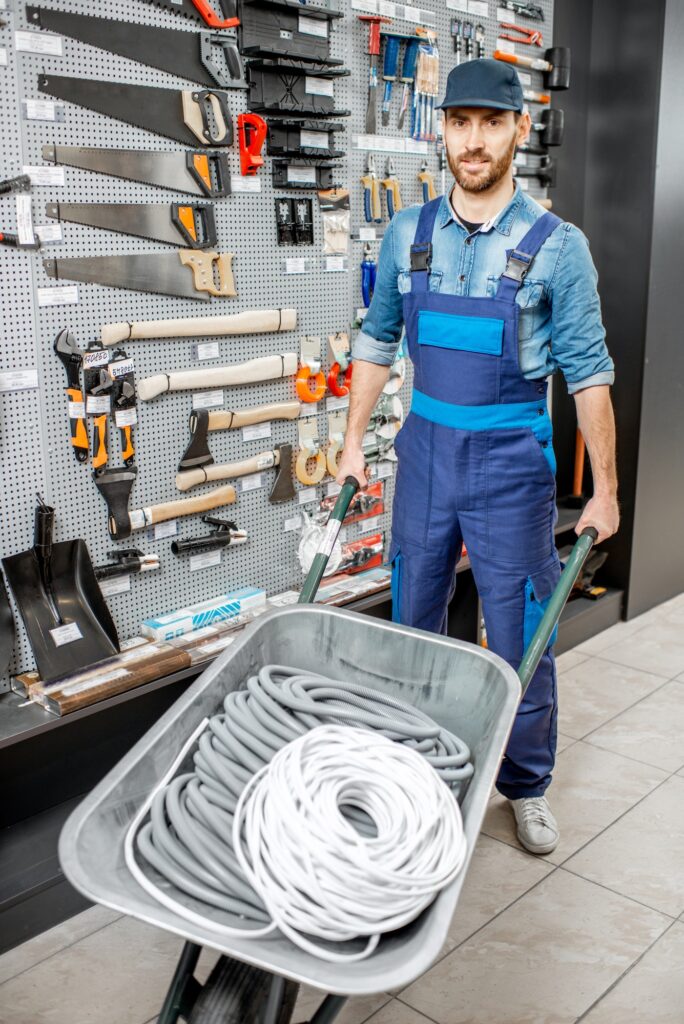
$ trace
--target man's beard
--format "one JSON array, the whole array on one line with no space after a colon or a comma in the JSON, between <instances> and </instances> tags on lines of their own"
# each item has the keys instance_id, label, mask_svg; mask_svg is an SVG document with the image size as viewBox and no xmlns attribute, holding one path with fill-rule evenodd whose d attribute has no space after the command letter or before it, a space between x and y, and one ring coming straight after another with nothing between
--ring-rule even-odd
<instances>
[{"instance_id":1,"label":"man's beard","mask_svg":"<svg viewBox=\"0 0 684 1024\"><path fill-rule=\"evenodd\" d=\"M488 165L479 172L471 173L461 168L461 161L466 158L466 154L461 154L457 159L453 159L447 151L447 158L450 169L458 185L465 191L476 193L485 191L497 184L508 171L512 163L516 145L516 137L514 136L508 149L499 159L495 160L484 149L467 155L468 160L475 162L479 160L488 161Z\"/></svg>"}]
</instances>

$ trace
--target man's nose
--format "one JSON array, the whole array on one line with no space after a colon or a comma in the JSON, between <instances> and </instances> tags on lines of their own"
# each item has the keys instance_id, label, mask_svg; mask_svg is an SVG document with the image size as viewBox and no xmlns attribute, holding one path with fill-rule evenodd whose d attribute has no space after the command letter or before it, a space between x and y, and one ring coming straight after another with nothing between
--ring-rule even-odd
<instances>
[{"instance_id":1,"label":"man's nose","mask_svg":"<svg viewBox=\"0 0 684 1024\"><path fill-rule=\"evenodd\" d=\"M478 126L471 126L467 135L465 142L465 146L466 150L478 150L483 148L483 134L481 128Z\"/></svg>"}]
</instances>

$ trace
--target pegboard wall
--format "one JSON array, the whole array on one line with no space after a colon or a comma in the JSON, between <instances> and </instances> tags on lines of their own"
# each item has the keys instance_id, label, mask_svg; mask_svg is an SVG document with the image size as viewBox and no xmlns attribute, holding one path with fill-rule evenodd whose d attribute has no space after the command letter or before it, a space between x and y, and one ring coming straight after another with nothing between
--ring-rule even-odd
<instances>
[{"instance_id":1,"label":"pegboard wall","mask_svg":"<svg viewBox=\"0 0 684 1024\"><path fill-rule=\"evenodd\" d=\"M36 492L56 509L55 541L84 537L94 564L106 563L115 545L108 535L106 507L93 482L90 463L78 465L70 447L64 368L51 347L58 332L68 326L82 349L98 338L103 323L228 314L252 309L297 308L297 329L277 334L229 336L219 339L219 359L197 362L194 338L133 341L123 345L135 364L136 381L159 372L226 365L286 351L298 351L302 335L321 336L324 370L331 364L326 336L339 330L354 334L353 321L361 304L360 267L364 245L357 232L364 224L361 179L368 152L357 147L364 130L368 79L367 28L357 17L362 12L396 13L396 6L383 0L339 0L344 17L331 23L331 56L343 60L351 75L334 80L335 107L352 111L335 137L335 147L347 151L334 175L337 184L350 190L353 238L345 271L324 272L321 221L315 191L273 189L269 156L260 172L260 192L234 194L213 201L220 252L234 252L233 269L238 297L204 302L78 283L78 304L39 306L37 289L59 284L45 275L42 258L174 251L171 247L131 236L63 222L61 243L45 245L41 253L0 248L0 295L3 325L0 371L36 370L38 388L0 391L2 492L0 496L0 556L31 548ZM50 99L37 90L40 73L188 89L188 81L65 37L62 57L18 51L15 32L46 33L27 25L25 6L17 0L0 0L0 107L4 114L0 179L20 174L24 167L43 167L42 147L46 144L180 151L180 144L70 103L58 103L60 121L26 119L24 100ZM142 620L246 585L261 586L271 595L302 583L296 552L300 535L283 527L302 507L297 500L275 505L267 500L274 473L265 471L261 489L239 492L237 503L211 513L236 522L249 535L246 545L223 550L220 565L189 573L187 558L171 554L172 538L154 539L154 528L135 531L119 545L159 554L161 569L132 576L130 590L107 598L121 640L137 633ZM138 423L134 430L138 475L129 508L136 509L183 497L174 487L177 464L188 443L192 392L182 391L138 404ZM170 203L198 198L66 166L64 186L32 186L33 225L49 224L44 211L48 202ZM485 26L485 56L496 48L498 19L540 28L551 45L553 0L536 0L546 16L542 24L497 9L494 0L420 0L419 9L433 13L440 55L440 93L455 55L449 24L454 17ZM199 28L194 23L142 0L51 0L38 6L189 31ZM275 195L310 196L314 202L314 246L289 248L276 245ZM273 421L271 439L244 441L240 429L210 433L210 448L216 464L246 459L283 441L298 447L297 421ZM429 142L426 153L391 153L405 206L421 202L420 165L426 158L441 191L436 146ZM237 409L295 398L294 377L265 383L224 389L224 409ZM381 77L378 92L378 136L408 139L408 126L397 130L401 85L394 86L390 126L380 126ZM11 673L33 668L32 654L16 607L17 642ZM194 537L208 532L198 515L177 519L178 537ZM0 198L0 230L15 231L14 198ZM119 431L109 422L109 466L121 465ZM228 90L232 118L247 108L244 90ZM287 256L304 256L308 262L305 274L285 274ZM319 437L325 447L328 436L326 401L317 410ZM393 20L393 31L411 33L420 14ZM231 175L240 175L237 139L228 151ZM376 169L383 177L388 151L375 151ZM366 533L363 522L347 528L348 541ZM385 504L391 508L393 477L385 480ZM530 71L530 88L542 89L542 74ZM399 395L406 411L410 402L409 378ZM531 195L545 195L535 179L527 179ZM317 502L325 495L330 476L317 486ZM380 520L389 539L389 511ZM532 48L519 45L516 52L530 54ZM191 496L219 485L193 489Z\"/></svg>"}]
</instances>

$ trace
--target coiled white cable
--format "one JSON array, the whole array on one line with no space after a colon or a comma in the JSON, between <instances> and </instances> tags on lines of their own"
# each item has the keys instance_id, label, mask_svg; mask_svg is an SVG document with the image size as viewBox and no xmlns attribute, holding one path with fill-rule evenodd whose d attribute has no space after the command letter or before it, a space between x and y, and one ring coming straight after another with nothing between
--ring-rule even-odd
<instances>
[{"instance_id":1,"label":"coiled white cable","mask_svg":"<svg viewBox=\"0 0 684 1024\"><path fill-rule=\"evenodd\" d=\"M463 865L467 849L459 807L452 793L420 754L371 731L343 726L319 726L281 749L251 780L241 794L233 820L233 847L240 866L279 929L299 947L331 963L361 960L374 951L382 934L411 922L456 876ZM341 811L350 806L363 810L372 820L378 835L362 835ZM349 954L312 942L307 935L338 943L368 936L365 949Z\"/></svg>"}]
</instances>

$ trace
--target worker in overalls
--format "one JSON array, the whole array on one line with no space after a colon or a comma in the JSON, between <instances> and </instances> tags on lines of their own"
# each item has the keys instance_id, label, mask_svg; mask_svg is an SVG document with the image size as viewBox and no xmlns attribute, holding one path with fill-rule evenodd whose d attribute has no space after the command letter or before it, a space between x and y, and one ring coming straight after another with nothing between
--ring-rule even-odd
<instances>
[{"instance_id":1,"label":"worker in overalls","mask_svg":"<svg viewBox=\"0 0 684 1024\"><path fill-rule=\"evenodd\" d=\"M438 633L446 633L448 605L455 591L455 569L465 543L483 608L489 648L517 668L561 572L553 537L556 517L555 464L546 377L560 369L575 400L579 425L591 460L594 490L575 531L594 526L600 543L618 529L614 420L609 391L614 375L602 324L596 273L583 232L544 209L523 191L513 175L514 150L528 139L531 126L517 72L508 64L484 58L459 65L449 73L443 109L446 152L455 181L449 194L396 214L383 237L373 298L354 346L354 377L345 447L337 479L352 475L366 483L361 443L369 417L386 381L404 326L414 374L411 410L395 442L398 461L391 544L393 618L400 623ZM547 854L558 844L559 830L545 796L555 759L557 706L555 663L549 646L521 703L497 782L498 789L512 803L519 841L532 853Z\"/></svg>"}]
</instances>

